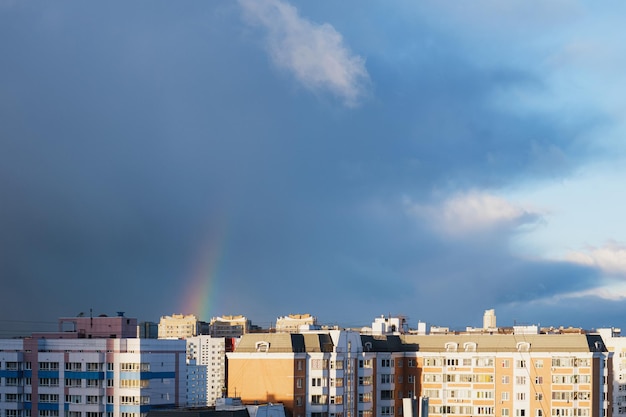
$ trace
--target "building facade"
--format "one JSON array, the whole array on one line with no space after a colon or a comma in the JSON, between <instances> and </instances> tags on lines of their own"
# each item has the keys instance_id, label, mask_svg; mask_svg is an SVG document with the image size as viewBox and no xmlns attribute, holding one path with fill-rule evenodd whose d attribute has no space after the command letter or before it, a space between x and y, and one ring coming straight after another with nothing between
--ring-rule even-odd
<instances>
[{"instance_id":1,"label":"building facade","mask_svg":"<svg viewBox=\"0 0 626 417\"><path fill-rule=\"evenodd\" d=\"M199 328L201 324L193 313L189 315L176 314L169 316L162 316L158 325L158 339L184 339L196 336L200 333Z\"/></svg>"},{"instance_id":2,"label":"building facade","mask_svg":"<svg viewBox=\"0 0 626 417\"><path fill-rule=\"evenodd\" d=\"M151 409L157 407L177 407L185 404L185 341L116 338L100 339L76 338L57 338L49 336L10 340L0 340L0 412L2 417L143 417Z\"/></svg>"},{"instance_id":3,"label":"building facade","mask_svg":"<svg viewBox=\"0 0 626 417\"><path fill-rule=\"evenodd\" d=\"M251 321L244 316L240 315L231 315L227 316L216 317L212 318L209 324L209 334L213 337L235 338L244 335L250 331Z\"/></svg>"},{"instance_id":4,"label":"building facade","mask_svg":"<svg viewBox=\"0 0 626 417\"><path fill-rule=\"evenodd\" d=\"M571 416L607 417L612 415L613 381L612 355L605 347L600 335L576 334L492 334L486 333L418 335L409 334L369 335L337 330L294 334L251 334L243 337L235 352L228 354L228 395L240 396L244 401L279 401L284 403L287 415L295 417L371 417L404 415L403 405L409 400L421 397L430 417L457 416L463 417L478 416L524 417Z\"/></svg>"},{"instance_id":5,"label":"building facade","mask_svg":"<svg viewBox=\"0 0 626 417\"><path fill-rule=\"evenodd\" d=\"M226 352L232 352L236 343L237 339L233 338L219 338L206 335L203 335L187 339L187 359L188 363L193 364L197 367L203 369L205 376L205 403L202 405L214 406L217 399L223 397L226 391Z\"/></svg>"},{"instance_id":6,"label":"building facade","mask_svg":"<svg viewBox=\"0 0 626 417\"><path fill-rule=\"evenodd\" d=\"M295 333L299 331L301 327L309 328L317 325L317 318L309 314L293 314L277 318L276 324L275 328L276 332L282 332Z\"/></svg>"}]
</instances>

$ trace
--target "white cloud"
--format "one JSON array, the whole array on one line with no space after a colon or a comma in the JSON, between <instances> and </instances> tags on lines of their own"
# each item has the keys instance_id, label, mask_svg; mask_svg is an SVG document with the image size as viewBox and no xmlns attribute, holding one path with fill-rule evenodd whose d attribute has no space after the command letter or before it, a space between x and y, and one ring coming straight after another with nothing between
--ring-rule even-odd
<instances>
[{"instance_id":1,"label":"white cloud","mask_svg":"<svg viewBox=\"0 0 626 417\"><path fill-rule=\"evenodd\" d=\"M342 99L346 106L356 106L362 97L369 82L369 76L365 67L364 59L357 55L352 54L343 41L342 35L329 24L316 24L299 16L297 9L291 5L280 0L240 0L240 4L250 22L261 25L267 32L268 50L275 65L292 73L295 78L312 91L323 90L329 91Z\"/></svg>"},{"instance_id":2,"label":"white cloud","mask_svg":"<svg viewBox=\"0 0 626 417\"><path fill-rule=\"evenodd\" d=\"M583 251L572 251L566 255L566 259L571 262L598 268L607 274L613 276L617 276L626 278L626 247L615 242L609 242L602 247L590 247Z\"/></svg>"},{"instance_id":3,"label":"white cloud","mask_svg":"<svg viewBox=\"0 0 626 417\"><path fill-rule=\"evenodd\" d=\"M529 222L530 218L536 218L538 214L516 205L502 198L485 192L475 191L470 191L452 196L437 206L426 206L412 203L409 199L405 199L405 206L409 214L423 220L430 221L434 228L438 229L448 235L457 236L483 231L488 231L504 226L515 227Z\"/></svg>"}]
</instances>

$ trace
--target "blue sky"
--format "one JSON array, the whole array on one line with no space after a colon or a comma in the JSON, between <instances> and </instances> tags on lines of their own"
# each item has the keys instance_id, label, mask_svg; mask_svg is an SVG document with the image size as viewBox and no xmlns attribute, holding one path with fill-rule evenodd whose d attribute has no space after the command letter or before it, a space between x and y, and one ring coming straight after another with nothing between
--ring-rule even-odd
<instances>
[{"instance_id":1,"label":"blue sky","mask_svg":"<svg viewBox=\"0 0 626 417\"><path fill-rule=\"evenodd\" d=\"M597 5L574 1L392 2L243 0L236 2L0 2L0 78L0 274L4 284L0 321L22 330L92 309L94 313L122 311L143 321L174 313L196 313L203 319L222 314L244 314L263 326L289 313L312 313L322 322L349 326L368 324L379 314L403 314L414 327L418 320L449 327L480 326L483 310L495 307L499 326L520 323L590 327L623 326L626 309L626 253L624 136L626 46L622 43L624 4L612 1ZM203 284L202 303L187 302L185 293Z\"/></svg>"}]
</instances>

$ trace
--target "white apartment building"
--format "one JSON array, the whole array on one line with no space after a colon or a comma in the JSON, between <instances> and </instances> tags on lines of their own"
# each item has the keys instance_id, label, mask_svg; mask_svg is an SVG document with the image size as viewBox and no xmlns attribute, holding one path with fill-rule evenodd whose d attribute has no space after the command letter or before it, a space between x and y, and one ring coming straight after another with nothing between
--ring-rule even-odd
<instances>
[{"instance_id":1,"label":"white apartment building","mask_svg":"<svg viewBox=\"0 0 626 417\"><path fill-rule=\"evenodd\" d=\"M612 400L612 415L615 417L626 417L626 337L621 336L621 329L611 328L607 328L598 330L607 348L612 353L612 377L609 388Z\"/></svg>"},{"instance_id":2,"label":"white apartment building","mask_svg":"<svg viewBox=\"0 0 626 417\"><path fill-rule=\"evenodd\" d=\"M208 335L202 335L187 339L187 359L189 363L194 363L196 367L203 369L205 376L205 405L214 406L217 399L224 396L226 388L226 352L231 351L235 342L234 339L228 338L213 337Z\"/></svg>"},{"instance_id":3,"label":"white apartment building","mask_svg":"<svg viewBox=\"0 0 626 417\"><path fill-rule=\"evenodd\" d=\"M58 338L53 334L47 337L36 337L21 339L0 340L0 417L144 417L150 409L157 407L177 407L185 404L185 341L169 340L113 338L106 339Z\"/></svg>"}]
</instances>

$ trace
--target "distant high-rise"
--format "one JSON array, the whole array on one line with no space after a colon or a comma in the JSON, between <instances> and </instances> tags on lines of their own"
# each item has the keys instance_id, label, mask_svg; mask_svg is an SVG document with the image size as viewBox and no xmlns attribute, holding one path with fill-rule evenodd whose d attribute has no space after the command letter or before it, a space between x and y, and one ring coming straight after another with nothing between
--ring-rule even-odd
<instances>
[{"instance_id":1,"label":"distant high-rise","mask_svg":"<svg viewBox=\"0 0 626 417\"><path fill-rule=\"evenodd\" d=\"M230 315L228 316L215 317L211 319L209 327L210 329L210 335L214 337L224 337L229 338L238 337L249 332L252 323L244 315Z\"/></svg>"},{"instance_id":2,"label":"distant high-rise","mask_svg":"<svg viewBox=\"0 0 626 417\"><path fill-rule=\"evenodd\" d=\"M170 316L162 316L158 326L158 339L184 339L196 336L200 333L200 326L201 322L192 314L186 315L178 314L174 314Z\"/></svg>"},{"instance_id":3,"label":"distant high-rise","mask_svg":"<svg viewBox=\"0 0 626 417\"><path fill-rule=\"evenodd\" d=\"M483 329L495 329L497 328L495 311L494 309L488 309L490 310L485 310L485 312L483 318Z\"/></svg>"},{"instance_id":4,"label":"distant high-rise","mask_svg":"<svg viewBox=\"0 0 626 417\"><path fill-rule=\"evenodd\" d=\"M293 314L278 318L276 324L276 332L283 332L294 333L300 330L301 326L305 326L306 328L310 328L317 325L317 318L309 314Z\"/></svg>"}]
</instances>

